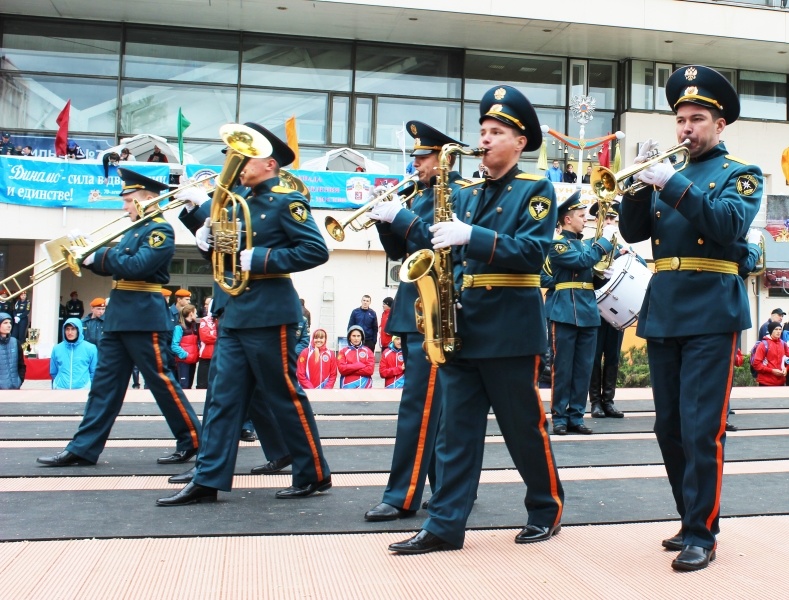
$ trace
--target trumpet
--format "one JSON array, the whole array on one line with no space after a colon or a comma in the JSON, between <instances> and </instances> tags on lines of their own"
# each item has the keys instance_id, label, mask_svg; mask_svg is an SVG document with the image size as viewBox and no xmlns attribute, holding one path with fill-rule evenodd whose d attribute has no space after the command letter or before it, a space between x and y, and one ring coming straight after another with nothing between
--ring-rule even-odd
<instances>
[{"instance_id":1,"label":"trumpet","mask_svg":"<svg viewBox=\"0 0 789 600\"><path fill-rule=\"evenodd\" d=\"M91 241L92 236L118 222L129 217L128 213L112 220L98 228L86 236L80 236L74 239L64 236L43 243L43 245L49 257L40 260L0 281L0 287L9 294L8 300L11 300L40 283L68 267L78 278L82 275L81 270L83 260L97 250L107 245L140 223L154 219L166 211L183 206L187 201L176 199L160 207L161 202L173 196L182 189L200 184L216 176L210 175L201 178L142 203L135 201L134 205L140 218L95 241ZM35 271L49 260L50 264L39 271Z\"/></svg>"},{"instance_id":2,"label":"trumpet","mask_svg":"<svg viewBox=\"0 0 789 600\"><path fill-rule=\"evenodd\" d=\"M602 201L612 202L618 196L628 194L633 195L649 186L639 180L631 184L627 182L638 173L664 160L676 155L684 155L684 161L680 167L676 168L676 171L681 171L687 166L689 157L689 140L684 140L683 142L656 156L644 162L619 171L615 173L606 167L598 166L593 168L590 178L590 184L595 195Z\"/></svg>"},{"instance_id":3,"label":"trumpet","mask_svg":"<svg viewBox=\"0 0 789 600\"><path fill-rule=\"evenodd\" d=\"M418 188L419 174L414 174L400 182L392 188L376 196L359 208L354 211L345 221L340 222L332 216L327 216L325 220L325 227L330 236L338 242L342 242L345 238L345 229L349 228L353 231L360 232L373 226L376 221L372 219L357 222L360 217L365 213L381 202L391 200L402 191L410 186L414 186L412 190L400 199L401 204L406 207L408 202L416 195Z\"/></svg>"}]
</instances>

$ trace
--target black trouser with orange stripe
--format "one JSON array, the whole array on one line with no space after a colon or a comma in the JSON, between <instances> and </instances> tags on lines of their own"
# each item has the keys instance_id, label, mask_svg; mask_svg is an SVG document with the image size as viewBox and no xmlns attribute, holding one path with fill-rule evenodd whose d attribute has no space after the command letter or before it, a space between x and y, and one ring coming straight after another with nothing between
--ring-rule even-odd
<instances>
[{"instance_id":1,"label":"black trouser with orange stripe","mask_svg":"<svg viewBox=\"0 0 789 600\"><path fill-rule=\"evenodd\" d=\"M409 333L401 335L405 367L405 382L398 410L398 417L394 451L389 479L382 502L406 510L415 510L419 509L427 475L431 480L431 488L435 490L435 468L431 466L434 457L435 441L441 409L440 392L438 388L437 368L428 362L423 348L424 334Z\"/></svg>"},{"instance_id":2,"label":"black trouser with orange stripe","mask_svg":"<svg viewBox=\"0 0 789 600\"><path fill-rule=\"evenodd\" d=\"M441 366L442 410L436 446L437 489L429 503L429 518L422 527L456 547L463 547L466 524L475 501L482 465L489 409L493 409L509 452L518 471L527 487L525 500L528 524L551 527L557 525L561 518L564 496L548 432L547 420L537 388L540 361L538 355L484 359L456 359Z\"/></svg>"},{"instance_id":3,"label":"black trouser with orange stripe","mask_svg":"<svg viewBox=\"0 0 789 600\"><path fill-rule=\"evenodd\" d=\"M76 434L66 449L80 457L95 463L104 448L116 418L122 407L132 369L136 363L143 375L167 423L176 439L176 450L183 451L198 448L200 436L200 422L169 367L169 335L165 332L105 332L101 340L101 350L82 422Z\"/></svg>"},{"instance_id":4,"label":"black trouser with orange stripe","mask_svg":"<svg viewBox=\"0 0 789 600\"><path fill-rule=\"evenodd\" d=\"M659 444L678 511L682 521L683 544L713 549L719 528L720 500L726 432L725 427L733 376L733 360L736 347L737 333L692 336L681 338L647 339L647 345L656 414L654 430Z\"/></svg>"},{"instance_id":5,"label":"black trouser with orange stripe","mask_svg":"<svg viewBox=\"0 0 789 600\"><path fill-rule=\"evenodd\" d=\"M219 333L221 350L211 361L216 361L217 374L212 387L213 396L203 421L203 442L198 455L194 483L225 491L231 490L238 449L238 437L251 401L267 403L278 422L293 460L293 485L300 487L323 480L331 474L323 455L319 435L311 406L296 377L295 331L297 323L279 326L247 329L222 328ZM252 394L255 385L259 386L263 394Z\"/></svg>"}]
</instances>

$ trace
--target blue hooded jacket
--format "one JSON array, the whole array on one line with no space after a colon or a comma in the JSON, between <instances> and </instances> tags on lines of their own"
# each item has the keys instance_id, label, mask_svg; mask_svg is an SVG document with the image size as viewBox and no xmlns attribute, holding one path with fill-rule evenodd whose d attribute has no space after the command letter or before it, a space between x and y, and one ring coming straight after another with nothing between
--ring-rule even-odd
<instances>
[{"instance_id":1,"label":"blue hooded jacket","mask_svg":"<svg viewBox=\"0 0 789 600\"><path fill-rule=\"evenodd\" d=\"M52 378L52 389L90 389L97 362L97 347L84 339L82 324L79 318L68 318L63 325L63 341L56 345L53 349L50 361L50 374ZM77 328L77 339L73 342L66 341L65 330L67 324Z\"/></svg>"}]
</instances>

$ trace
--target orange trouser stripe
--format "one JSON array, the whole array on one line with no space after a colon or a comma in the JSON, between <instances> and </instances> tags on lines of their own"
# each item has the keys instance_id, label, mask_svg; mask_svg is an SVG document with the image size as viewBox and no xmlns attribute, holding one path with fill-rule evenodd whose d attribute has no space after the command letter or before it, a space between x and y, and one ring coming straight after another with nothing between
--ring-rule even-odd
<instances>
[{"instance_id":1,"label":"orange trouser stripe","mask_svg":"<svg viewBox=\"0 0 789 600\"><path fill-rule=\"evenodd\" d=\"M156 367L158 375L165 383L170 394L189 430L192 439L193 447L197 448L199 444L197 432L178 394L173 385L171 379L164 373L164 365L160 351L158 332L153 332L152 337L154 352L156 359Z\"/></svg>"},{"instance_id":2,"label":"orange trouser stripe","mask_svg":"<svg viewBox=\"0 0 789 600\"><path fill-rule=\"evenodd\" d=\"M538 424L538 429L542 438L550 483L551 494L558 506L557 515L553 525L555 527L560 523L563 511L563 503L560 497L558 489L558 472L555 464L549 435L547 429L547 419L543 408L539 389L540 361L538 356L534 356L533 386L540 416L540 420Z\"/></svg>"},{"instance_id":3,"label":"orange trouser stripe","mask_svg":"<svg viewBox=\"0 0 789 600\"><path fill-rule=\"evenodd\" d=\"M291 400L297 412L304 432L311 450L315 467L318 482L324 479L320 457L313 434L306 417L303 405L291 380L289 374L287 339L288 334L286 326L282 324L280 340L283 376L286 381Z\"/></svg>"},{"instance_id":4,"label":"orange trouser stripe","mask_svg":"<svg viewBox=\"0 0 789 600\"><path fill-rule=\"evenodd\" d=\"M421 471L421 467L422 459L424 454L425 440L430 419L435 390L435 384L437 373L437 365L431 365L421 423L417 450L412 468L412 473L405 499L403 508L408 509L411 505Z\"/></svg>"}]
</instances>

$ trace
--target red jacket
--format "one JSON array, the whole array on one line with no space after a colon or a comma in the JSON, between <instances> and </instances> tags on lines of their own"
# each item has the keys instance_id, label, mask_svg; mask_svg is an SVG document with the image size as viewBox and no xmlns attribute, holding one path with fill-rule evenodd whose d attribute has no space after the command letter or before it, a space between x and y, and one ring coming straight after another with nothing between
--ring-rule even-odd
<instances>
[{"instance_id":1,"label":"red jacket","mask_svg":"<svg viewBox=\"0 0 789 600\"><path fill-rule=\"evenodd\" d=\"M379 373L381 377L385 379L385 384L386 388L402 388L404 384L404 362L402 349L396 349L391 345L385 349L381 356L381 360L379 364Z\"/></svg>"},{"instance_id":2,"label":"red jacket","mask_svg":"<svg viewBox=\"0 0 789 600\"><path fill-rule=\"evenodd\" d=\"M314 346L314 335L319 331L326 331L321 329L316 329L313 333L310 345L300 353L297 363L297 378L303 389L329 389L334 387L337 375L337 360L333 351L324 346L318 351Z\"/></svg>"},{"instance_id":3,"label":"red jacket","mask_svg":"<svg viewBox=\"0 0 789 600\"><path fill-rule=\"evenodd\" d=\"M200 321L199 334L199 338L202 343L199 356L200 359L210 359L212 358L218 334L217 329L216 320L210 316L206 316Z\"/></svg>"},{"instance_id":4,"label":"red jacket","mask_svg":"<svg viewBox=\"0 0 789 600\"><path fill-rule=\"evenodd\" d=\"M391 313L391 309L383 311L380 321L380 342L382 351L388 348L392 340L392 336L386 333L385 331L389 317Z\"/></svg>"},{"instance_id":5,"label":"red jacket","mask_svg":"<svg viewBox=\"0 0 789 600\"><path fill-rule=\"evenodd\" d=\"M340 383L340 388L372 388L372 377L375 367L375 357L374 352L364 345L357 347L350 346L342 349L338 354L338 369L341 376Z\"/></svg>"},{"instance_id":6,"label":"red jacket","mask_svg":"<svg viewBox=\"0 0 789 600\"><path fill-rule=\"evenodd\" d=\"M757 375L756 379L759 384L765 386L784 386L786 381L786 376L772 373L772 369L785 369L784 359L789 356L789 347L782 339L774 340L768 334L756 347L752 364L753 368L757 371ZM767 343L767 348L765 348L765 340Z\"/></svg>"}]
</instances>

